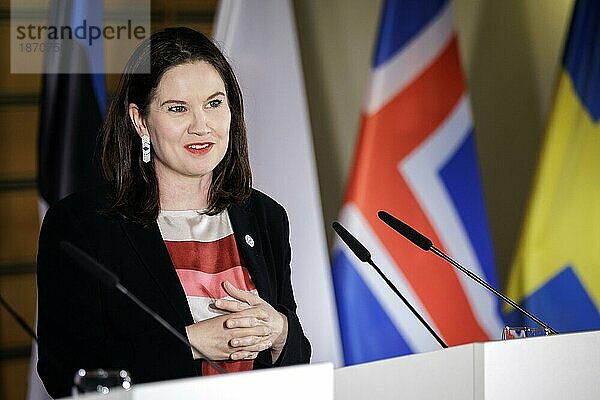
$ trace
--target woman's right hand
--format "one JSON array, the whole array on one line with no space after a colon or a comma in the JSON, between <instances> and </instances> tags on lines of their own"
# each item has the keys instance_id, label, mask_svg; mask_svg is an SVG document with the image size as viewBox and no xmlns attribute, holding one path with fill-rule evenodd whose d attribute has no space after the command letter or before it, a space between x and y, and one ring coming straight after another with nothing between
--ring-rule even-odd
<instances>
[{"instance_id":1,"label":"woman's right hand","mask_svg":"<svg viewBox=\"0 0 600 400\"><path fill-rule=\"evenodd\" d=\"M262 322L269 317L263 310L251 309L236 312L207 319L186 327L188 338L191 344L201 352L203 356L213 361L230 360L239 360L242 354L246 356L242 359L254 359L260 351L266 350L272 346L269 336L272 330ZM228 328L225 323L233 317L239 322L235 328Z\"/></svg>"}]
</instances>

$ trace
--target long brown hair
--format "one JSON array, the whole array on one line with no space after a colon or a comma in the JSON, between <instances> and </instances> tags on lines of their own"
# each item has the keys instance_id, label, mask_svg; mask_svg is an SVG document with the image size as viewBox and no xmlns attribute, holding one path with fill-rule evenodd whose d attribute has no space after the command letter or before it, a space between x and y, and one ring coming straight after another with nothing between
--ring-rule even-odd
<instances>
[{"instance_id":1,"label":"long brown hair","mask_svg":"<svg viewBox=\"0 0 600 400\"><path fill-rule=\"evenodd\" d=\"M153 162L143 164L141 154L141 142L128 115L128 107L131 102L137 105L143 117L148 117L149 107L161 79L165 72L178 65L200 61L208 62L217 70L224 82L231 114L229 145L223 160L215 167L208 196L208 214L217 214L233 204L239 203L250 196L252 180L248 156L246 131L244 120L242 94L236 78L230 65L215 44L203 34L188 28L179 27L166 29L155 33L138 47L130 59L120 80L114 97L111 102L103 128L103 138L101 158L103 172L107 180L114 186L115 194L112 206L106 211L110 214L118 215L145 225L150 225L156 221L159 211L159 190ZM149 73L139 73L149 66Z\"/></svg>"}]
</instances>

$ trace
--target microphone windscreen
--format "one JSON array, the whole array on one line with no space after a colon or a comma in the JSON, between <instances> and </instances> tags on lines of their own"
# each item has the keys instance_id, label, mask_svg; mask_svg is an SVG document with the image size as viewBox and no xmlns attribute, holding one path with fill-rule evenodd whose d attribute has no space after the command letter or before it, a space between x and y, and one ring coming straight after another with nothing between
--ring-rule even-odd
<instances>
[{"instance_id":1,"label":"microphone windscreen","mask_svg":"<svg viewBox=\"0 0 600 400\"><path fill-rule=\"evenodd\" d=\"M100 264L89 255L71 243L63 240L60 243L61 250L69 256L74 261L78 264L86 271L93 276L94 276L109 287L114 288L119 282L119 278L113 273Z\"/></svg>"},{"instance_id":2,"label":"microphone windscreen","mask_svg":"<svg viewBox=\"0 0 600 400\"><path fill-rule=\"evenodd\" d=\"M371 260L371 255L369 251L351 234L340 224L337 221L332 223L333 229L344 242L354 253L362 262L367 262Z\"/></svg>"},{"instance_id":3,"label":"microphone windscreen","mask_svg":"<svg viewBox=\"0 0 600 400\"><path fill-rule=\"evenodd\" d=\"M384 211L379 211L378 216L381 220L394 230L402 235L416 245L424 250L430 250L432 246L432 241L411 227L395 217L388 213Z\"/></svg>"}]
</instances>

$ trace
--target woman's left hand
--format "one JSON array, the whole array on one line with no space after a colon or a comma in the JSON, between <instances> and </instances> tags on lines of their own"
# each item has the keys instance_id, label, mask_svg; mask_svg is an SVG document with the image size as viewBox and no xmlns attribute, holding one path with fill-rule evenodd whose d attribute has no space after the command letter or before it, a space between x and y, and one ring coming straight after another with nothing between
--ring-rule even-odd
<instances>
[{"instance_id":1,"label":"woman's left hand","mask_svg":"<svg viewBox=\"0 0 600 400\"><path fill-rule=\"evenodd\" d=\"M236 300L217 299L213 305L218 309L231 312L230 317L225 323L225 328L239 328L256 326L257 324L267 326L270 330L270 335L263 340L272 342L271 353L273 363L278 359L285 345L287 338L288 321L286 316L276 310L268 303L253 293L239 289L226 280L223 284L225 291ZM229 346L240 349L231 354L231 359L237 359L252 358L253 352L243 348L254 344L255 337L243 337L232 340ZM246 311L244 316L235 315L236 313L244 310L256 310L256 314L248 317L248 311Z\"/></svg>"}]
</instances>

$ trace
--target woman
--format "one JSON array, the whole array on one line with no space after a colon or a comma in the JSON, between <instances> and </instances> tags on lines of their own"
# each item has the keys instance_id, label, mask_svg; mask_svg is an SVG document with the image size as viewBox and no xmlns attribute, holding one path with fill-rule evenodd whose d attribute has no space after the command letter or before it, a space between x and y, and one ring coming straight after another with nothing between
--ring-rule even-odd
<instances>
[{"instance_id":1,"label":"woman","mask_svg":"<svg viewBox=\"0 0 600 400\"><path fill-rule=\"evenodd\" d=\"M229 372L310 362L310 346L298 319L290 278L289 226L285 210L269 197L252 189L241 93L231 67L214 44L202 34L186 28L172 28L156 33L133 54L112 101L103 130L102 163L107 185L67 197L47 212L41 231L38 252L39 354L38 371L49 393L54 397L68 395L75 371L81 368L121 368L129 370L135 383L216 373L207 358ZM59 249L62 239L71 242L114 272L125 287L187 337L200 354L185 346L120 294L96 281ZM150 72L141 74L149 64Z\"/></svg>"}]
</instances>

